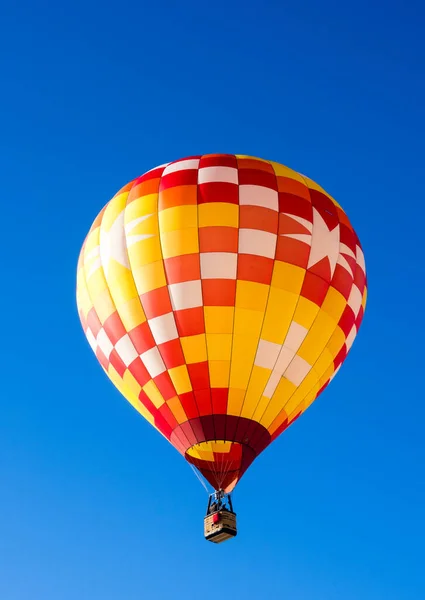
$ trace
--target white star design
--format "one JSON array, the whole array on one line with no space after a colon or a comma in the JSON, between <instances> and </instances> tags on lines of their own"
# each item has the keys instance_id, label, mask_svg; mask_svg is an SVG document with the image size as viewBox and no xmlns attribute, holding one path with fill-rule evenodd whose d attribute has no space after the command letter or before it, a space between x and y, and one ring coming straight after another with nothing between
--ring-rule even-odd
<instances>
[{"instance_id":1,"label":"white star design","mask_svg":"<svg viewBox=\"0 0 425 600\"><path fill-rule=\"evenodd\" d=\"M332 277L339 257L339 223L334 229L330 230L321 215L316 208L313 208L313 232L309 260L307 268L310 268L326 257L328 258Z\"/></svg>"}]
</instances>

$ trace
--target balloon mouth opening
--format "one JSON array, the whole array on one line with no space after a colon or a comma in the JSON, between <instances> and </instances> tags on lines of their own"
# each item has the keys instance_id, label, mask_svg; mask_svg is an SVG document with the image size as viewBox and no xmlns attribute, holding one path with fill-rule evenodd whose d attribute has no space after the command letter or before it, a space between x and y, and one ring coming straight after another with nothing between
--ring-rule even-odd
<instances>
[{"instance_id":1,"label":"balloon mouth opening","mask_svg":"<svg viewBox=\"0 0 425 600\"><path fill-rule=\"evenodd\" d=\"M214 440L201 442L194 445L187 449L185 457L188 462L195 466L215 490L223 489L227 493L233 490L244 470L247 450L249 451L245 445L238 442L225 440ZM248 462L251 462L254 458L253 454Z\"/></svg>"},{"instance_id":2,"label":"balloon mouth opening","mask_svg":"<svg viewBox=\"0 0 425 600\"><path fill-rule=\"evenodd\" d=\"M210 462L214 462L218 465L222 465L226 462L240 461L242 450L241 444L237 442L224 440L215 440L213 441L206 441L198 443L190 447L186 452L187 455L196 459Z\"/></svg>"}]
</instances>

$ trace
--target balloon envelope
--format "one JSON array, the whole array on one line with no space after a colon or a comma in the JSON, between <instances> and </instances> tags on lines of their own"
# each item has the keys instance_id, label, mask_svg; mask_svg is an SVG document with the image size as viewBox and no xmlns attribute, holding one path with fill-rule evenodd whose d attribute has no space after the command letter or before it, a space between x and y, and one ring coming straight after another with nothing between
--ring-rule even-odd
<instances>
[{"instance_id":1,"label":"balloon envelope","mask_svg":"<svg viewBox=\"0 0 425 600\"><path fill-rule=\"evenodd\" d=\"M77 301L82 326L96 357L113 383L140 413L216 488L231 491L254 459L311 405L332 379L346 357L361 324L366 301L365 261L360 243L343 209L315 182L280 164L252 157L218 154L185 158L151 170L123 187L97 216L82 247L78 266Z\"/></svg>"}]
</instances>

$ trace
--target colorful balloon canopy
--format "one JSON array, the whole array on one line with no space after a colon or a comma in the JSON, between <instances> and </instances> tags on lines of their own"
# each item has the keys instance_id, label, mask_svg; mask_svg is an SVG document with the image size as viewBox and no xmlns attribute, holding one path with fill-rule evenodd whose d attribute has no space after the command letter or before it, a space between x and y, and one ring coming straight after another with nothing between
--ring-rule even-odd
<instances>
[{"instance_id":1,"label":"colorful balloon canopy","mask_svg":"<svg viewBox=\"0 0 425 600\"><path fill-rule=\"evenodd\" d=\"M254 459L311 405L332 379L346 357L361 324L366 301L365 261L360 243L344 211L317 183L278 163L246 156L214 154L185 158L153 169L122 187L96 218L84 243L78 264L77 301L81 321L88 341L104 370L123 395L217 489L232 490Z\"/></svg>"}]
</instances>

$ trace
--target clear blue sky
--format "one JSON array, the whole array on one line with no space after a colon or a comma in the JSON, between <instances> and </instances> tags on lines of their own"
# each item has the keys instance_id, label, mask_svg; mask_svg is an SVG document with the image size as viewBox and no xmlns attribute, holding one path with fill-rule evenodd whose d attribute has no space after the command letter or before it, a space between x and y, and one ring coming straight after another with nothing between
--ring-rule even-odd
<instances>
[{"instance_id":1,"label":"clear blue sky","mask_svg":"<svg viewBox=\"0 0 425 600\"><path fill-rule=\"evenodd\" d=\"M4 600L110 600L215 599L222 590L238 599L339 600L423 600L425 593L423 566L425 479L423 356L425 272L423 259L425 92L424 9L421 2L336 1L272 2L104 2L96 1L52 2L1 2L0 39L1 256L2 372L0 435L0 597ZM344 205L363 243L369 276L369 302L360 334L338 377L309 411L254 463L234 493L240 531L238 539L218 547L203 541L202 522L207 496L185 461L122 399L98 367L79 325L74 299L76 261L83 238L97 212L121 185L155 165L193 154L210 152L244 153L277 160L316 179Z\"/></svg>"}]
</instances>

